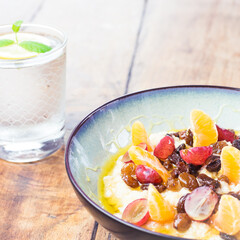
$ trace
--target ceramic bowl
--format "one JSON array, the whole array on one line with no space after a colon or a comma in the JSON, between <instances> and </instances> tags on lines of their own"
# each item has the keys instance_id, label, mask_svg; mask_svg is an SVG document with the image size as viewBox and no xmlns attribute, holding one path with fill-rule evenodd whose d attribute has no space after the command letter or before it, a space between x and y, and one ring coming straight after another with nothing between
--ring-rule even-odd
<instances>
[{"instance_id":1,"label":"ceramic bowl","mask_svg":"<svg viewBox=\"0 0 240 240\"><path fill-rule=\"evenodd\" d=\"M154 89L138 92L123 96L107 103L95 110L82 120L72 133L67 144L65 158L67 173L77 195L81 202L100 224L119 238L124 240L131 239L149 239L153 240L158 239L184 239L154 232L135 226L120 219L111 214L102 208L98 198L98 180L101 172L101 168L108 159L118 151L118 149L127 145L131 142L129 128L136 119L141 120L149 133L173 129L171 128L180 129L190 126L189 117L192 109L200 109L204 111L208 114L221 125L228 128L240 129L240 94L239 89L215 86L177 86L175 87L170 87Z\"/></svg>"}]
</instances>

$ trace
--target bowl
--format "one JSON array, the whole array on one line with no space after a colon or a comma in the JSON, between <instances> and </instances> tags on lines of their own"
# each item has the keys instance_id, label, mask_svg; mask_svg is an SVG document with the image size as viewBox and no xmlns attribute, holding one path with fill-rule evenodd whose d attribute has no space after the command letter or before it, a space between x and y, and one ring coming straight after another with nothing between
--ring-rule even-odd
<instances>
[{"instance_id":1,"label":"bowl","mask_svg":"<svg viewBox=\"0 0 240 240\"><path fill-rule=\"evenodd\" d=\"M111 232L117 237L124 240L131 239L149 239L153 240L158 239L185 239L164 234L153 232L131 224L120 219L103 209L98 198L98 180L101 173L101 168L107 160L116 153L118 149L128 145L131 141L129 128L134 120L138 119L142 121L147 130L152 133L165 130L176 129L182 129L190 126L189 116L192 109L201 109L211 116L220 126L240 130L240 108L238 107L240 102L240 89L216 86L176 86L148 90L134 93L120 97L105 104L95 110L82 120L72 132L66 147L65 158L66 168L69 178L78 197L82 203L95 219L105 228Z\"/></svg>"}]
</instances>

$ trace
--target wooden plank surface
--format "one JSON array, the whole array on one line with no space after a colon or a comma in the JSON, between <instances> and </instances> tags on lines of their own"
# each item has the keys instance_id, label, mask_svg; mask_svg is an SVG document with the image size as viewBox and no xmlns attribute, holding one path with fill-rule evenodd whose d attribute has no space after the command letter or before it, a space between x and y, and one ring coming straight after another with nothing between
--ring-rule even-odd
<instances>
[{"instance_id":1,"label":"wooden plank surface","mask_svg":"<svg viewBox=\"0 0 240 240\"><path fill-rule=\"evenodd\" d=\"M67 101L66 108L68 133L84 116L103 103L123 94L148 88L173 85L190 84L210 84L240 87L239 77L240 73L240 30L239 26L240 12L240 2L236 0L200 0L196 1L186 0L104 0L72 0L64 1L50 0L46 1L42 0L27 1L21 0L9 0L4 2L4 7L0 15L0 24L10 23L17 19L55 26L63 29L68 34L67 63ZM97 224L94 220L82 206L74 193L66 174L64 163L64 148L47 159L31 164L12 164L0 160L0 207L1 211L0 222L0 240L27 239L35 240L50 239L117 240L114 236Z\"/></svg>"},{"instance_id":2,"label":"wooden plank surface","mask_svg":"<svg viewBox=\"0 0 240 240\"><path fill-rule=\"evenodd\" d=\"M199 1L183 0L173 0L169 1L159 0L150 0L146 7L146 12L138 44L138 49L135 60L128 92L149 88L173 85L196 84L203 84L220 85L236 87L240 87L240 83L239 79L240 73L240 34L239 23L240 1L218 0L203 0Z\"/></svg>"}]
</instances>

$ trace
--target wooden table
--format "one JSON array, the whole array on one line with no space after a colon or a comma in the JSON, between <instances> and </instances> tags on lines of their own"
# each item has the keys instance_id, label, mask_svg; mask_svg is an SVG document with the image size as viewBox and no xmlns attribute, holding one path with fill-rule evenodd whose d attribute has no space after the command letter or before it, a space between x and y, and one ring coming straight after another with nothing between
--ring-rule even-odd
<instances>
[{"instance_id":1,"label":"wooden table","mask_svg":"<svg viewBox=\"0 0 240 240\"><path fill-rule=\"evenodd\" d=\"M143 89L173 85L194 84L207 84L240 87L240 0L130 0L69 0L65 1L53 0L17 1L10 0L1 2L0 24L11 23L21 18L26 22L32 22L56 26L62 28L68 36L67 73L67 102L66 106L67 118L66 124L68 136L73 127L86 115L103 103L124 94ZM78 200L71 186L66 173L64 163L64 147L56 153L47 159L31 164L13 164L0 160L0 240L18 240L25 239L37 240L48 239L53 240L66 239L99 240L115 238L94 221Z\"/></svg>"}]
</instances>

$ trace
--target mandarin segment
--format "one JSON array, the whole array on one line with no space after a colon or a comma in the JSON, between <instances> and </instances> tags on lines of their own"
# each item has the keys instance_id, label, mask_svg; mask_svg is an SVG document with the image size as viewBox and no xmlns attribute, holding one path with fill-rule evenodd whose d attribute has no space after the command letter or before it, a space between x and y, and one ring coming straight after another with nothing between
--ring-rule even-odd
<instances>
[{"instance_id":1,"label":"mandarin segment","mask_svg":"<svg viewBox=\"0 0 240 240\"><path fill-rule=\"evenodd\" d=\"M236 198L230 195L223 195L220 200L220 201L217 213L212 217L212 222L215 228L220 231L226 233L230 235L234 235L240 231L240 201Z\"/></svg>"},{"instance_id":2,"label":"mandarin segment","mask_svg":"<svg viewBox=\"0 0 240 240\"><path fill-rule=\"evenodd\" d=\"M218 138L218 134L215 123L214 122L207 114L200 110L194 109L191 113L190 117L192 130L193 132L193 147L209 146L209 145L217 142Z\"/></svg>"},{"instance_id":3,"label":"mandarin segment","mask_svg":"<svg viewBox=\"0 0 240 240\"><path fill-rule=\"evenodd\" d=\"M227 146L222 149L222 150L220 158L221 160L221 173L226 176L227 176L230 181L236 184L240 183L240 151L236 148L232 146Z\"/></svg>"},{"instance_id":4,"label":"mandarin segment","mask_svg":"<svg viewBox=\"0 0 240 240\"><path fill-rule=\"evenodd\" d=\"M152 184L150 184L148 190L148 206L150 217L153 220L159 222L164 223L168 222L173 221L175 214L174 208L167 202L166 201Z\"/></svg>"},{"instance_id":5,"label":"mandarin segment","mask_svg":"<svg viewBox=\"0 0 240 240\"><path fill-rule=\"evenodd\" d=\"M170 176L169 172L166 170L157 158L147 151L137 146L131 146L128 151L131 159L136 165L145 165L157 171L162 178L164 182L168 182L167 181Z\"/></svg>"},{"instance_id":6,"label":"mandarin segment","mask_svg":"<svg viewBox=\"0 0 240 240\"><path fill-rule=\"evenodd\" d=\"M143 124L139 121L135 121L132 126L131 135L132 133L132 143L135 147L136 146L140 144L145 143L147 144L147 150L149 151L153 151L153 148L149 140L147 133Z\"/></svg>"}]
</instances>

